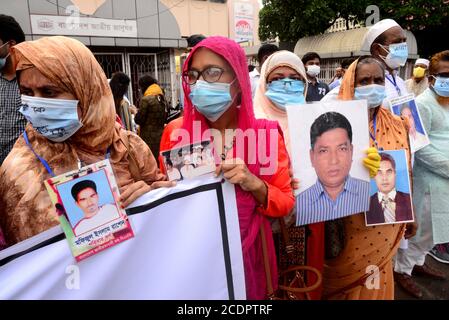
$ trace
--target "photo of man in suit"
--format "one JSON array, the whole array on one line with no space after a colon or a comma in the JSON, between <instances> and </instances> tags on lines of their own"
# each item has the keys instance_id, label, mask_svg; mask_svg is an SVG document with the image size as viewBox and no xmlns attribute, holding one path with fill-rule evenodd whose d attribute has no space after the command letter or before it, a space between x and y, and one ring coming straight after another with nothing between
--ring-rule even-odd
<instances>
[{"instance_id":1,"label":"photo of man in suit","mask_svg":"<svg viewBox=\"0 0 449 320\"><path fill-rule=\"evenodd\" d=\"M378 191L371 196L370 201L370 209L366 216L367 225L378 224L386 224L404 222L413 220L413 215L412 211L410 194L399 191L396 188L396 163L393 157L387 153L381 153L381 161L378 173L374 179L375 180Z\"/></svg>"}]
</instances>

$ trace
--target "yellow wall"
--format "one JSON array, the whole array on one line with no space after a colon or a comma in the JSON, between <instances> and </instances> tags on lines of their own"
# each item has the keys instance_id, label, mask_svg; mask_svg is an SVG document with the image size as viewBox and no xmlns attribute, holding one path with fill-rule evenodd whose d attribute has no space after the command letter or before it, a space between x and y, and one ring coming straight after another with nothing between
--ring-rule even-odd
<instances>
[{"instance_id":1,"label":"yellow wall","mask_svg":"<svg viewBox=\"0 0 449 320\"><path fill-rule=\"evenodd\" d=\"M186 0L182 1L176 0L161 0L162 3L168 7L177 20L182 35L187 37L193 34L202 34L206 36L219 35L229 37L228 9L227 4L217 3L213 3L208 1L192 0Z\"/></svg>"},{"instance_id":2,"label":"yellow wall","mask_svg":"<svg viewBox=\"0 0 449 320\"><path fill-rule=\"evenodd\" d=\"M235 39L234 6L235 2L244 2L253 4L253 19L254 41L251 43L242 43L242 46L249 46L261 44L258 38L258 28L259 22L258 13L260 9L260 5L258 0L228 0L227 3L215 3L207 1L195 0L161 0L162 3L168 7L177 20L182 36L187 37L193 34L202 34L206 36L219 35Z\"/></svg>"}]
</instances>

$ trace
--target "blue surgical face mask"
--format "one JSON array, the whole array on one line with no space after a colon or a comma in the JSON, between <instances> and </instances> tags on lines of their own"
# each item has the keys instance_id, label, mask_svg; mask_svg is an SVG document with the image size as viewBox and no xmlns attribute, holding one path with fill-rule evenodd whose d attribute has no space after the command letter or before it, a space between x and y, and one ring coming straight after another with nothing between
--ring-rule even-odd
<instances>
[{"instance_id":1,"label":"blue surgical face mask","mask_svg":"<svg viewBox=\"0 0 449 320\"><path fill-rule=\"evenodd\" d=\"M434 85L433 83L433 88L437 95L441 96L442 97L449 97L449 78L445 77L441 77L437 76L436 78L434 75L435 81Z\"/></svg>"},{"instance_id":2,"label":"blue surgical face mask","mask_svg":"<svg viewBox=\"0 0 449 320\"><path fill-rule=\"evenodd\" d=\"M210 83L202 80L198 80L195 84L191 85L191 92L189 96L193 104L200 113L206 117L209 121L214 122L218 120L229 108L232 104L233 100L231 96L230 89L232 83L218 83L220 82Z\"/></svg>"},{"instance_id":3,"label":"blue surgical face mask","mask_svg":"<svg viewBox=\"0 0 449 320\"><path fill-rule=\"evenodd\" d=\"M31 96L21 95L22 105L19 111L24 115L27 120L31 123L35 130L48 139L55 142L61 142L66 140L82 127L82 123L79 121L77 108L78 104L78 100L70 100L47 98L39 98Z\"/></svg>"},{"instance_id":4,"label":"blue surgical face mask","mask_svg":"<svg viewBox=\"0 0 449 320\"><path fill-rule=\"evenodd\" d=\"M395 44L390 44L388 48L388 50L383 46L381 46L389 52L387 56L385 58L381 56L381 57L390 68L394 70L399 68L400 66L404 66L407 60L408 56L408 46L406 42Z\"/></svg>"},{"instance_id":5,"label":"blue surgical face mask","mask_svg":"<svg viewBox=\"0 0 449 320\"><path fill-rule=\"evenodd\" d=\"M374 108L380 106L386 97L385 85L372 84L370 85L356 87L354 97L357 100L367 100L368 104L368 108Z\"/></svg>"},{"instance_id":6,"label":"blue surgical face mask","mask_svg":"<svg viewBox=\"0 0 449 320\"><path fill-rule=\"evenodd\" d=\"M0 70L2 70L6 64L7 58L9 57L10 53L8 53L5 57L1 58L0 59ZM5 43L1 46L0 47L1 48L9 43L7 42Z\"/></svg>"},{"instance_id":7,"label":"blue surgical face mask","mask_svg":"<svg viewBox=\"0 0 449 320\"><path fill-rule=\"evenodd\" d=\"M288 78L284 78L284 79L273 81L268 85L268 89L265 94L278 108L285 111L287 105L292 104L304 104L305 102L304 92L305 90L304 82L300 80L296 80Z\"/></svg>"}]
</instances>

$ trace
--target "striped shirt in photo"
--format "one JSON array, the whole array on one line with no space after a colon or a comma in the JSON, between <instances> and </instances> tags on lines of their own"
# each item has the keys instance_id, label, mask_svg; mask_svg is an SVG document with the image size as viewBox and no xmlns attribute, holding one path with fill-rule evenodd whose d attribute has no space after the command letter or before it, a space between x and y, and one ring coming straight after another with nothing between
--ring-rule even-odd
<instances>
[{"instance_id":1,"label":"striped shirt in photo","mask_svg":"<svg viewBox=\"0 0 449 320\"><path fill-rule=\"evenodd\" d=\"M343 190L334 201L330 198L319 180L312 186L298 195L296 200L297 216L297 225L305 225L318 222L332 220L358 213L368 211L369 207L370 191L370 186L369 182L354 178L348 176L345 182Z\"/></svg>"}]
</instances>

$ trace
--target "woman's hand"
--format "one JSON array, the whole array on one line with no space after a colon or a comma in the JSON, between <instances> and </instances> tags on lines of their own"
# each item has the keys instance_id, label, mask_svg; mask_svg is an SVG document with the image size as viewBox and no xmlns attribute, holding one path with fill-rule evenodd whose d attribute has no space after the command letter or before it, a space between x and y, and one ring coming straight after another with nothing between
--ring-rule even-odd
<instances>
[{"instance_id":1,"label":"woman's hand","mask_svg":"<svg viewBox=\"0 0 449 320\"><path fill-rule=\"evenodd\" d=\"M238 158L233 159L227 159L221 164L217 167L215 173L217 177L222 171L224 178L233 184L237 184L245 191L251 192L256 199L259 204L265 205L267 198L268 193L268 189L265 183L260 179L251 173L242 159Z\"/></svg>"},{"instance_id":2,"label":"woman's hand","mask_svg":"<svg viewBox=\"0 0 449 320\"><path fill-rule=\"evenodd\" d=\"M294 190L298 190L300 185L299 179L295 178L294 175L293 170L290 166L289 170L289 174L291 179L291 188Z\"/></svg>"},{"instance_id":3,"label":"woman's hand","mask_svg":"<svg viewBox=\"0 0 449 320\"><path fill-rule=\"evenodd\" d=\"M121 193L120 200L121 208L125 208L133 202L139 197L148 192L155 189L165 187L172 187L176 185L176 181L156 181L149 185L142 180L136 182L125 188L122 188Z\"/></svg>"},{"instance_id":4,"label":"woman's hand","mask_svg":"<svg viewBox=\"0 0 449 320\"><path fill-rule=\"evenodd\" d=\"M366 150L367 156L367 157L363 159L363 163L365 167L369 170L370 178L372 178L376 176L380 166L380 162L381 158L376 148L373 147Z\"/></svg>"},{"instance_id":5,"label":"woman's hand","mask_svg":"<svg viewBox=\"0 0 449 320\"><path fill-rule=\"evenodd\" d=\"M406 224L406 230L404 236L405 239L409 239L415 236L417 232L418 228L418 223L416 222L411 222Z\"/></svg>"},{"instance_id":6,"label":"woman's hand","mask_svg":"<svg viewBox=\"0 0 449 320\"><path fill-rule=\"evenodd\" d=\"M136 106L132 105L129 106L130 113L134 115L137 114L138 110Z\"/></svg>"},{"instance_id":7,"label":"woman's hand","mask_svg":"<svg viewBox=\"0 0 449 320\"><path fill-rule=\"evenodd\" d=\"M418 222L416 215L415 216L415 221L406 224L406 230L404 236L405 239L409 239L415 236L419 227ZM414 206L413 207L413 212L416 212L416 210Z\"/></svg>"}]
</instances>

